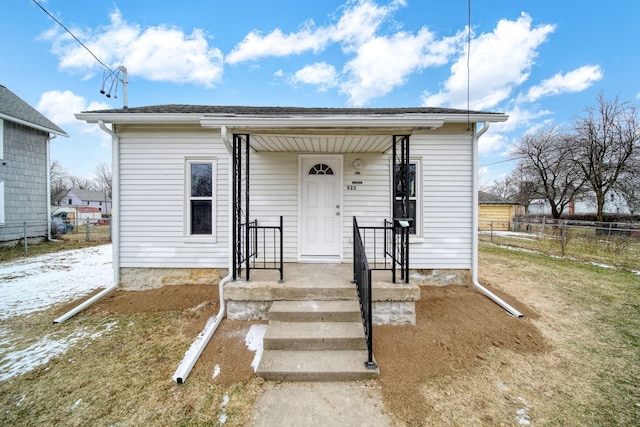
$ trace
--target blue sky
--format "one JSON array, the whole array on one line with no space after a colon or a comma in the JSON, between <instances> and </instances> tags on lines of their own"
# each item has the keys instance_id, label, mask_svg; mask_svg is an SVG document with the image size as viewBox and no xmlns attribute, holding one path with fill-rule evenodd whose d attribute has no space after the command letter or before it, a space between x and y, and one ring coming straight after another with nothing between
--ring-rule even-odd
<instances>
[{"instance_id":1,"label":"blue sky","mask_svg":"<svg viewBox=\"0 0 640 427\"><path fill-rule=\"evenodd\" d=\"M340 107L392 107L419 106L467 108L467 0L325 0L321 1L257 0L234 1L202 0L171 1L75 0L37 0L40 4L75 34L108 67L127 66L129 79L129 106L163 104L258 105ZM637 39L637 17L640 13L640 2L632 0L471 0L470 108L510 114L509 122L493 125L480 142L482 181L489 183L504 176L516 163L508 160L509 147L527 132L543 126L567 126L589 106L593 106L599 93L640 104L640 50ZM0 75L0 82L71 134L53 141L51 153L73 175L90 177L99 163L110 163L110 139L95 126L78 122L72 114L85 110L122 107L122 90L119 86L116 100L100 94L104 68L31 0L11 0L3 2L0 31L4 51Z\"/></svg>"}]
</instances>

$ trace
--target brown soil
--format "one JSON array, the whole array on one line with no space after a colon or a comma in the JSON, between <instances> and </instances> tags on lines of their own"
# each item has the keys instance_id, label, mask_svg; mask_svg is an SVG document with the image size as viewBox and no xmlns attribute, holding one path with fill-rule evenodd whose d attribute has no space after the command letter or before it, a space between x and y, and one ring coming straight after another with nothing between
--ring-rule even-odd
<instances>
[{"instance_id":1,"label":"brown soil","mask_svg":"<svg viewBox=\"0 0 640 427\"><path fill-rule=\"evenodd\" d=\"M429 409L420 388L425 381L469 369L481 363L491 348L504 348L521 353L540 353L549 347L529 319L538 317L536 313L528 310L511 297L491 289L524 313L526 317L522 319L513 318L487 298L471 288L451 286L447 287L423 287L421 300L416 304L417 322L416 326L379 326L374 328L374 354L381 371L380 383L386 409L409 425L418 425ZM112 314L124 314L180 310L193 312L192 320L182 332L197 337L209 318L218 312L218 290L216 286L188 286L168 286L158 289L143 291L114 291L95 305L88 311ZM224 319L190 375L208 379L225 387L237 382L246 383L254 374L251 365L254 353L247 350L244 340L251 325L259 322L229 321ZM221 374L213 380L212 376L216 365L220 367Z\"/></svg>"}]
</instances>

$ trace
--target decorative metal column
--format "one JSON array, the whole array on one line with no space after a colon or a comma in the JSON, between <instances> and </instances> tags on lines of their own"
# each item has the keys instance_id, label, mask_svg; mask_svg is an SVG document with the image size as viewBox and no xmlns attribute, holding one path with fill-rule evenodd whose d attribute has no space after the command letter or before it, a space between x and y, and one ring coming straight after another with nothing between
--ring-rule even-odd
<instances>
[{"instance_id":1,"label":"decorative metal column","mask_svg":"<svg viewBox=\"0 0 640 427\"><path fill-rule=\"evenodd\" d=\"M246 262L248 267L249 247L249 229L248 225L249 221L249 175L250 171L249 164L250 134L233 134L233 167L231 179L233 180L233 214L232 239L234 246L234 250L232 255L234 268L233 275L233 281L237 280L241 273L243 263Z\"/></svg>"},{"instance_id":2,"label":"decorative metal column","mask_svg":"<svg viewBox=\"0 0 640 427\"><path fill-rule=\"evenodd\" d=\"M400 237L397 257L400 261L401 273L401 279L408 283L409 249L409 231L412 226L417 226L417 224L412 224L413 220L413 214L410 201L410 187L411 177L410 172L409 135L393 135L393 142L392 150L393 164L393 221L396 232Z\"/></svg>"}]
</instances>

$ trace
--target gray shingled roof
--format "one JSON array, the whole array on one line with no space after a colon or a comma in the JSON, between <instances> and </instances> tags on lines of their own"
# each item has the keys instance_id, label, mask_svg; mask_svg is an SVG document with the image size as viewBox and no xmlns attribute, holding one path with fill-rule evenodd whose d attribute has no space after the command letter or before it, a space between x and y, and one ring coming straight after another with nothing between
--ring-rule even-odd
<instances>
[{"instance_id":1,"label":"gray shingled roof","mask_svg":"<svg viewBox=\"0 0 640 427\"><path fill-rule=\"evenodd\" d=\"M517 205L519 202L512 201L490 193L479 191L478 194L479 204L490 205L488 204L499 205Z\"/></svg>"},{"instance_id":2,"label":"gray shingled roof","mask_svg":"<svg viewBox=\"0 0 640 427\"><path fill-rule=\"evenodd\" d=\"M14 119L18 122L28 125L29 124L34 125L33 127L61 135L68 136L66 132L59 127L27 103L4 86L0 84L0 117L9 120Z\"/></svg>"},{"instance_id":3,"label":"gray shingled roof","mask_svg":"<svg viewBox=\"0 0 640 427\"><path fill-rule=\"evenodd\" d=\"M83 201L111 201L111 198L107 197L105 198L105 193L101 191L90 190L84 189L76 189L78 188L69 190L69 192L73 192L73 194Z\"/></svg>"},{"instance_id":4,"label":"gray shingled roof","mask_svg":"<svg viewBox=\"0 0 640 427\"><path fill-rule=\"evenodd\" d=\"M495 113L445 108L422 107L378 108L334 108L300 107L258 106L227 106L172 104L156 105L105 110L87 111L82 113L109 113L120 114L124 113L139 114L215 114L262 116L303 115L315 116L320 115L381 115L418 114L501 114Z\"/></svg>"}]
</instances>

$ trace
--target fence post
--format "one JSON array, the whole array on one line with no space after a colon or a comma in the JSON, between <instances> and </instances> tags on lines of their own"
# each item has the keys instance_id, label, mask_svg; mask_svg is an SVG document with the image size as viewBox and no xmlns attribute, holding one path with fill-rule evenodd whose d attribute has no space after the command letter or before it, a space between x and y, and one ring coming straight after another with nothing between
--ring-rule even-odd
<instances>
[{"instance_id":1,"label":"fence post","mask_svg":"<svg viewBox=\"0 0 640 427\"><path fill-rule=\"evenodd\" d=\"M546 217L543 216L542 221L542 236L546 235L545 234L545 231Z\"/></svg>"},{"instance_id":2,"label":"fence post","mask_svg":"<svg viewBox=\"0 0 640 427\"><path fill-rule=\"evenodd\" d=\"M493 227L494 221L491 221L490 224L490 242L493 243Z\"/></svg>"},{"instance_id":3,"label":"fence post","mask_svg":"<svg viewBox=\"0 0 640 427\"><path fill-rule=\"evenodd\" d=\"M24 250L25 254L28 254L28 244L27 229L27 225L25 221L23 224L23 228L24 246Z\"/></svg>"},{"instance_id":4,"label":"fence post","mask_svg":"<svg viewBox=\"0 0 640 427\"><path fill-rule=\"evenodd\" d=\"M89 221L87 218L85 225L86 229L85 236L87 242L91 241L90 240L90 232Z\"/></svg>"},{"instance_id":5,"label":"fence post","mask_svg":"<svg viewBox=\"0 0 640 427\"><path fill-rule=\"evenodd\" d=\"M567 222L565 219L563 222L561 236L561 254L563 258L565 255L566 235L567 226Z\"/></svg>"}]
</instances>

